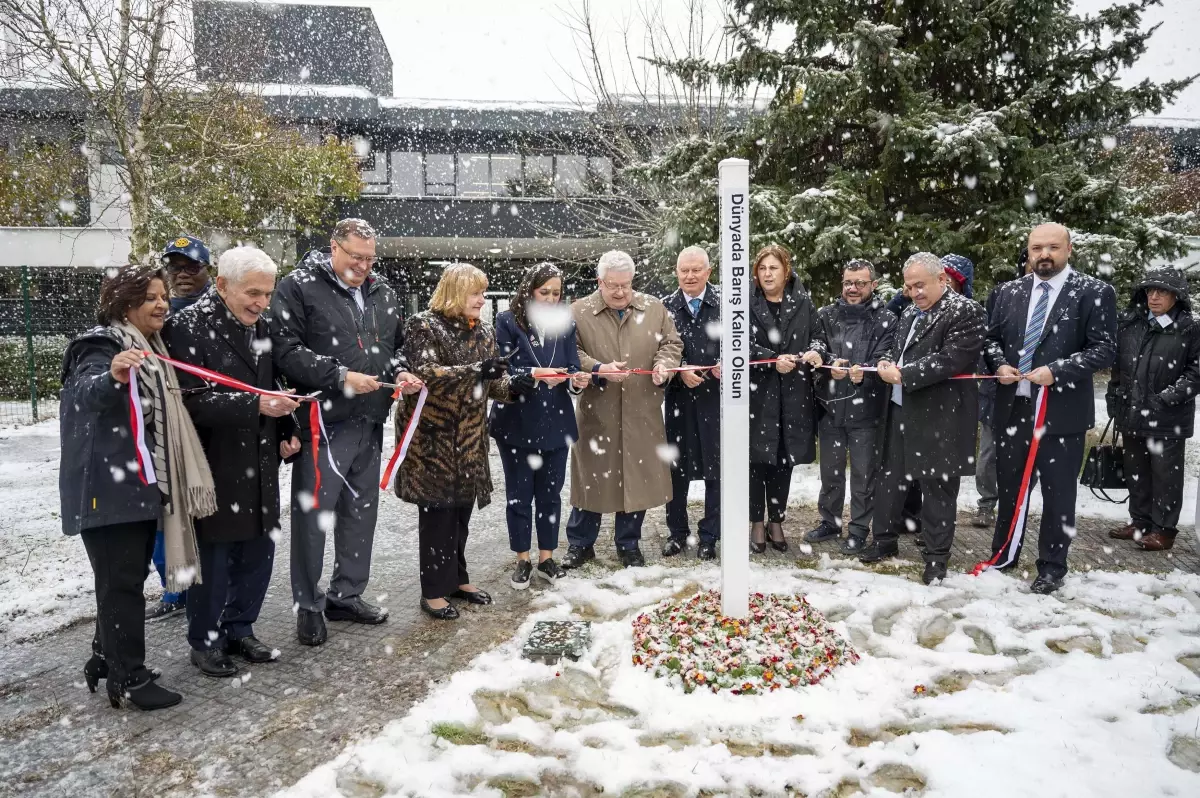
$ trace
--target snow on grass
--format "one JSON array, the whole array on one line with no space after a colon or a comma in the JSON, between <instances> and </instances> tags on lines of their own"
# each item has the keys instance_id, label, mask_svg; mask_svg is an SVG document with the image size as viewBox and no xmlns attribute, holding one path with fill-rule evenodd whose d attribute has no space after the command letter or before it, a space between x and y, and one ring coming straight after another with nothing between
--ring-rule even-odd
<instances>
[{"instance_id":1,"label":"snow on grass","mask_svg":"<svg viewBox=\"0 0 1200 798\"><path fill-rule=\"evenodd\" d=\"M422 796L529 794L620 794L637 789L664 795L731 794L849 794L855 786L869 796L924 789L924 796L1088 795L1099 796L1200 795L1200 763L1194 760L1200 703L1200 576L1095 573L1073 576L1055 597L1031 595L1020 582L993 571L976 578L957 573L936 587L827 561L816 571L752 567L752 584L761 591L805 594L863 656L812 688L746 696L699 691L689 694L633 664L632 619L650 603L718 585L716 568L631 569L592 580L572 576L541 598L547 608L531 616L513 640L479 657L374 739L357 744L282 794L293 797L370 794ZM580 662L549 666L520 659L520 645L536 620L592 619L593 645Z\"/></svg>"}]
</instances>

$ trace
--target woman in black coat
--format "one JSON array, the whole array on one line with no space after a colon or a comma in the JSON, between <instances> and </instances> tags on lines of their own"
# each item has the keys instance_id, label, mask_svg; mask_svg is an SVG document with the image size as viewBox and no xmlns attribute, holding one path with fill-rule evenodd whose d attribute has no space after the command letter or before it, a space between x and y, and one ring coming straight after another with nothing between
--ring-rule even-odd
<instances>
[{"instance_id":1,"label":"woman in black coat","mask_svg":"<svg viewBox=\"0 0 1200 798\"><path fill-rule=\"evenodd\" d=\"M187 512L191 502L183 495L193 488L204 493L204 500L216 503L209 473L181 475L180 445L194 455L201 447L177 397L169 396L178 384L171 365L144 357L142 351L166 352L159 335L169 308L167 283L162 270L131 266L112 271L102 282L98 315L101 325L73 340L65 353L60 408L60 503L64 534L81 536L95 575L97 630L84 674L90 691L104 678L112 707L130 705L146 711L178 705L182 696L156 684L158 674L145 666L145 603L143 589L158 527L172 513ZM195 546L191 523L185 523L167 555L171 585L181 580ZM135 368L140 390L131 404L130 378ZM141 414L140 424L133 416L135 410ZM181 528L177 515L172 528Z\"/></svg>"},{"instance_id":2,"label":"woman in black coat","mask_svg":"<svg viewBox=\"0 0 1200 798\"><path fill-rule=\"evenodd\" d=\"M750 546L756 554L765 551L768 533L772 547L779 551L789 550L783 529L792 471L796 464L812 463L816 456L815 400L811 378L813 369L825 363L826 347L814 304L791 267L791 254L778 244L765 247L755 255L752 272L756 284L751 301L751 359L777 362L751 367L750 519L752 523Z\"/></svg>"},{"instance_id":3,"label":"woman in black coat","mask_svg":"<svg viewBox=\"0 0 1200 798\"><path fill-rule=\"evenodd\" d=\"M500 355L508 358L512 389L517 398L510 404L494 403L490 412L490 435L496 440L504 472L507 501L506 516L511 550L519 557L510 583L514 589L525 590L534 572L551 584L567 573L552 559L559 542L561 498L570 446L578 437L574 408L567 390L584 387L591 379L589 372L580 372L575 326L568 307L562 303L562 272L551 263L533 265L524 276L509 309L497 315L496 340ZM535 500L539 562L535 570L530 560ZM557 371L550 376L545 369Z\"/></svg>"},{"instance_id":4,"label":"woman in black coat","mask_svg":"<svg viewBox=\"0 0 1200 798\"><path fill-rule=\"evenodd\" d=\"M1183 499L1185 441L1193 435L1197 394L1200 390L1200 327L1193 319L1187 281L1178 269L1150 271L1134 290L1132 300L1119 325L1117 355L1106 396L1109 415L1124 438L1124 468L1129 490L1131 523L1110 533L1111 538L1132 540L1145 550L1160 551L1172 549Z\"/></svg>"}]
</instances>

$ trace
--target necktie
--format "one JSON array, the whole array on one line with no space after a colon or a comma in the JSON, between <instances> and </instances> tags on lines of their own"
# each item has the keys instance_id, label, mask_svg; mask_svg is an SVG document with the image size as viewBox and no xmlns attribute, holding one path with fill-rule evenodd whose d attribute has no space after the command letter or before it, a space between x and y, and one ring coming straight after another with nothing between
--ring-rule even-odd
<instances>
[{"instance_id":1,"label":"necktie","mask_svg":"<svg viewBox=\"0 0 1200 798\"><path fill-rule=\"evenodd\" d=\"M689 300L689 305L691 313L694 317L698 315L699 310L701 303L701 299L697 298Z\"/></svg>"},{"instance_id":2,"label":"necktie","mask_svg":"<svg viewBox=\"0 0 1200 798\"><path fill-rule=\"evenodd\" d=\"M1028 324L1018 367L1018 371L1023 374L1029 373L1032 368L1035 352L1040 341L1043 327L1048 311L1051 286L1048 282L1043 281L1038 285L1042 292L1035 307L1033 315Z\"/></svg>"}]
</instances>

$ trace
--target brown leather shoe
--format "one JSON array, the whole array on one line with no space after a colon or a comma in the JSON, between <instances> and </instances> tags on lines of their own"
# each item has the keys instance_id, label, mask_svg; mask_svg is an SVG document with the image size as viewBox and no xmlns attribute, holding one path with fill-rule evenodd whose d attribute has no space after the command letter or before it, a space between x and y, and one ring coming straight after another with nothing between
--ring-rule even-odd
<instances>
[{"instance_id":1,"label":"brown leather shoe","mask_svg":"<svg viewBox=\"0 0 1200 798\"><path fill-rule=\"evenodd\" d=\"M1163 551L1170 550L1173 546L1175 538L1156 532L1142 537L1137 543L1143 550L1150 551Z\"/></svg>"},{"instance_id":2,"label":"brown leather shoe","mask_svg":"<svg viewBox=\"0 0 1200 798\"><path fill-rule=\"evenodd\" d=\"M1143 531L1136 524L1130 523L1116 530L1112 530L1107 534L1111 538L1121 540L1133 540L1136 534Z\"/></svg>"}]
</instances>

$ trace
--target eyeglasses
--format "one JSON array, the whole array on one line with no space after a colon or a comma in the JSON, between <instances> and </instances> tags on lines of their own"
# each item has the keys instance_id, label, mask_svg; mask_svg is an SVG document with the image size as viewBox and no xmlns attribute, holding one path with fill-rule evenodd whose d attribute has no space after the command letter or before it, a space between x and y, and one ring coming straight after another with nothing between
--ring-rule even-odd
<instances>
[{"instance_id":1,"label":"eyeglasses","mask_svg":"<svg viewBox=\"0 0 1200 798\"><path fill-rule=\"evenodd\" d=\"M605 288L614 293L626 293L632 291L632 283L615 284L603 279L599 281Z\"/></svg>"},{"instance_id":2,"label":"eyeglasses","mask_svg":"<svg viewBox=\"0 0 1200 798\"><path fill-rule=\"evenodd\" d=\"M187 261L179 260L172 260L168 258L163 258L164 265L168 272L172 274L186 273L192 275L198 274L207 268L206 264L188 259Z\"/></svg>"},{"instance_id":3,"label":"eyeglasses","mask_svg":"<svg viewBox=\"0 0 1200 798\"><path fill-rule=\"evenodd\" d=\"M846 280L842 282L842 286L844 289L851 288L855 288L861 290L870 285L872 281L862 280Z\"/></svg>"},{"instance_id":4,"label":"eyeglasses","mask_svg":"<svg viewBox=\"0 0 1200 798\"><path fill-rule=\"evenodd\" d=\"M356 264L371 267L375 265L378 261L377 257L373 255L365 255L353 253L343 247L335 241L339 249Z\"/></svg>"}]
</instances>

